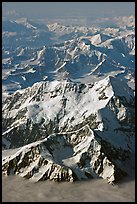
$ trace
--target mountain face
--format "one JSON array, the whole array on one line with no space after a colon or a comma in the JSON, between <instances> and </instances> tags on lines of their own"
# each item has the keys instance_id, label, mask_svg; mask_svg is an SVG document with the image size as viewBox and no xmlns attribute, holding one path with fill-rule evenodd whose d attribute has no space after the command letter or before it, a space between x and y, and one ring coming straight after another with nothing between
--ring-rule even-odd
<instances>
[{"instance_id":1,"label":"mountain face","mask_svg":"<svg viewBox=\"0 0 137 204\"><path fill-rule=\"evenodd\" d=\"M115 181L125 174L119 167L120 164L130 158L134 151L134 92L125 82L110 76L95 83L85 84L73 82L68 79L60 81L46 82L37 83L30 87L21 91L17 91L4 101L3 112L3 147L12 148L19 148L16 153L3 159L3 170L5 174L10 174L11 171L22 176L33 179L37 181L42 179L59 180L66 180L70 181L92 177L101 177L108 180L110 183Z\"/></svg>"},{"instance_id":2,"label":"mountain face","mask_svg":"<svg viewBox=\"0 0 137 204\"><path fill-rule=\"evenodd\" d=\"M134 16L110 19L99 19L93 22L93 26L89 21L89 26L75 25L65 25L63 19L59 22L43 24L36 23L25 18L3 21L2 30L2 106L2 146L3 150L2 167L2 171L4 175L17 174L37 182L38 180L72 181L93 178L101 178L105 179L110 183L116 182L128 173L124 165L129 162L134 158L135 150L135 93L134 89L135 75L135 25Z\"/></svg>"},{"instance_id":3,"label":"mountain face","mask_svg":"<svg viewBox=\"0 0 137 204\"><path fill-rule=\"evenodd\" d=\"M25 146L16 151L16 153L10 156L3 159L3 171L6 176L12 173L17 174L23 177L27 178L36 182L40 180L46 180L48 179L58 181L68 181L72 182L76 180L101 177L108 180L109 183L116 181L122 176L127 174L116 166L113 162L113 156L109 161L107 154L105 150L105 145L101 145L102 142L100 137L94 135L94 133L87 125L82 128L76 131L72 132L53 134L49 136L45 139ZM129 152L125 150L120 152L121 159L125 160L129 156ZM113 152L115 158L118 152L115 148ZM110 151L109 147L106 151Z\"/></svg>"}]
</instances>

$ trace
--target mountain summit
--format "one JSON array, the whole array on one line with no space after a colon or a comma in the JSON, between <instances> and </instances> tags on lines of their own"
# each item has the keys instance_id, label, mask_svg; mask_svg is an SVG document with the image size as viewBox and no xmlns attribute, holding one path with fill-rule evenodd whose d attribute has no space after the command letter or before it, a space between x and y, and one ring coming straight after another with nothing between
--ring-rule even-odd
<instances>
[{"instance_id":1,"label":"mountain summit","mask_svg":"<svg viewBox=\"0 0 137 204\"><path fill-rule=\"evenodd\" d=\"M11 171L22 176L33 179L36 181L43 179L58 180L66 180L70 181L88 178L89 177L101 177L108 180L111 183L117 180L126 173L121 168L122 163L128 160L134 152L134 92L125 82L113 77L109 76L95 83L82 84L67 80L58 80L51 82L42 82L34 84L33 86L20 91L17 91L5 99L3 109L3 147L9 148L17 148L17 152L9 157L4 157L3 164L3 171L9 175Z\"/></svg>"}]
</instances>

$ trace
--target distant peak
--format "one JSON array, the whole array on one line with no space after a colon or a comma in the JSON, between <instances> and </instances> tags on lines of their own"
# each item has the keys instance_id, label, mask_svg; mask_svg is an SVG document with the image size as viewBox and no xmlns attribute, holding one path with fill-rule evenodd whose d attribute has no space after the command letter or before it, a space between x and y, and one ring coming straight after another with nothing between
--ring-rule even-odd
<instances>
[{"instance_id":1,"label":"distant peak","mask_svg":"<svg viewBox=\"0 0 137 204\"><path fill-rule=\"evenodd\" d=\"M28 18L24 17L20 18L15 21L18 23L28 22Z\"/></svg>"}]
</instances>

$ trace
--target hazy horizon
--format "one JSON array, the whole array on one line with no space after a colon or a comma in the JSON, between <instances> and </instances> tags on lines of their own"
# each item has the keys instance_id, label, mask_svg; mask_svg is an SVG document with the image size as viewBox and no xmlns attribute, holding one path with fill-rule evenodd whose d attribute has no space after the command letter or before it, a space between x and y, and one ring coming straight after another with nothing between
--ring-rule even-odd
<instances>
[{"instance_id":1,"label":"hazy horizon","mask_svg":"<svg viewBox=\"0 0 137 204\"><path fill-rule=\"evenodd\" d=\"M63 17L74 17L72 16L79 17L94 17L92 18L112 17L125 15L129 16L131 15L135 15L135 2L2 2L2 16L5 16L10 18L13 16L21 17L25 17L33 19Z\"/></svg>"}]
</instances>

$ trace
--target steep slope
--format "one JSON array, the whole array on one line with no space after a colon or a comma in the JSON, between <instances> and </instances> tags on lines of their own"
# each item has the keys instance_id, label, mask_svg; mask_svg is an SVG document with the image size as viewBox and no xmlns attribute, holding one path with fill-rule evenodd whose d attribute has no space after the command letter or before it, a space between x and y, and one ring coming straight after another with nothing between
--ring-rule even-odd
<instances>
[{"instance_id":1,"label":"steep slope","mask_svg":"<svg viewBox=\"0 0 137 204\"><path fill-rule=\"evenodd\" d=\"M108 76L104 79L91 84L87 84L75 83L69 80L36 83L31 87L21 91L17 91L6 99L3 104L3 147L9 148L15 148L27 145L21 148L18 153L4 159L3 167L5 174L9 174L10 170L13 169L15 173L22 173L21 175L35 178L35 171L32 171L36 164L33 157L38 157L37 162L38 168L43 170L37 170L37 180L42 179L72 180L98 176L108 180L108 182L113 182L123 175L123 171L119 168L122 162L130 158L134 151L134 114L134 95L133 91L125 82L113 77ZM43 150L33 155L31 161L31 165L29 159L32 149L44 144L51 154L50 161L47 156L43 158ZM42 161L46 161L47 166L40 162L42 156ZM71 170L64 170L64 165ZM54 173L54 164L57 167ZM53 171L54 176L49 177ZM29 152L25 157L25 151ZM52 171L49 168L53 165ZM50 142L52 146L50 150ZM23 156L18 157L18 154ZM21 166L19 165L21 161Z\"/></svg>"},{"instance_id":2,"label":"steep slope","mask_svg":"<svg viewBox=\"0 0 137 204\"><path fill-rule=\"evenodd\" d=\"M111 26L106 28L107 20L103 19L97 23L104 22L105 26L98 27L90 26L70 26L59 23L40 24L24 18L12 21L3 21L2 36L3 41L2 50L2 78L3 92L2 125L3 129L2 137L3 159L2 163L4 175L17 174L35 181L43 180L70 181L98 177L105 179L110 183L117 181L128 172L123 166L134 158L135 150L135 106L134 102L135 62L135 19L133 16L110 19L107 24ZM134 88L131 89L128 84Z\"/></svg>"},{"instance_id":3,"label":"steep slope","mask_svg":"<svg viewBox=\"0 0 137 204\"><path fill-rule=\"evenodd\" d=\"M104 79L99 81L92 84L84 84L72 82L68 80L61 81L45 82L36 83L31 87L21 91L17 91L12 95L7 98L3 103L3 128L7 130L3 134L8 138L9 136L11 140L18 137L21 133L26 137L19 140L14 140L20 142L20 146L25 144L25 138L30 139L31 134L34 138L39 134L39 138L44 137L54 132L67 131L73 130L82 125L87 123L84 121L90 121L90 127L99 128L99 123L102 124L102 118L98 119L98 111L106 108L112 99L116 102L113 103L120 103L117 111L115 106L112 115L115 115L116 119L120 120L116 114L121 109L126 112L128 111L123 107L128 106L134 106L134 94L132 90L123 82L113 77L107 77ZM30 132L25 136L25 129ZM36 132L34 137L34 128ZM36 129L38 125L39 129Z\"/></svg>"},{"instance_id":4,"label":"steep slope","mask_svg":"<svg viewBox=\"0 0 137 204\"><path fill-rule=\"evenodd\" d=\"M45 139L22 147L16 150L14 154L3 158L3 172L6 176L12 173L17 174L23 177L28 178L36 182L40 180L46 180L48 179L58 181L68 181L72 182L76 180L91 178L95 178L100 177L108 180L109 183L119 180L120 177L127 174L121 170L117 166L113 161L113 157L109 160L105 151L104 150L105 147L102 143L99 137L95 135L93 131L87 125L77 131L71 132L54 134L49 136ZM122 150L119 154L123 160L127 158L126 157L128 152ZM116 150L112 150L117 154L118 153Z\"/></svg>"}]
</instances>

